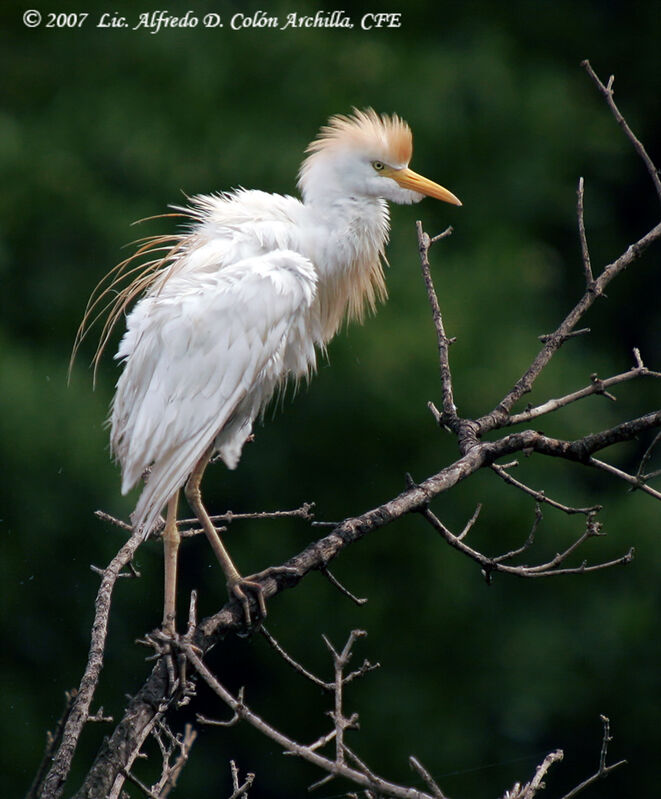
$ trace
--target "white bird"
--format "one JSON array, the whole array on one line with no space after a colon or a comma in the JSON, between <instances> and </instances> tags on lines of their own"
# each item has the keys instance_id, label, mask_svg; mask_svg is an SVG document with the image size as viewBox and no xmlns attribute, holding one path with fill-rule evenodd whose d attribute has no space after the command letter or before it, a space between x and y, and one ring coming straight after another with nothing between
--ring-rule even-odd
<instances>
[{"instance_id":1,"label":"white bird","mask_svg":"<svg viewBox=\"0 0 661 799\"><path fill-rule=\"evenodd\" d=\"M379 115L370 109L332 117L307 149L297 182L303 199L249 190L193 197L190 207L175 209L189 218L189 228L174 236L149 237L134 255L110 273L112 282L103 292L93 294L77 339L76 348L100 299L115 290L122 274L137 274L113 301L95 360L97 364L112 327L136 296L143 295L128 315L125 333L116 356L124 365L111 408L111 447L122 468L122 493L127 493L148 470L148 475L131 520L147 537L167 505L164 531L165 569L164 630L174 633L178 546L177 497L182 487L225 572L229 594L241 602L247 623L250 619L250 594L256 600L261 616L267 612L259 580L274 569L246 578L239 575L201 501L200 482L210 458L217 453L229 469L235 468L257 417L281 385L310 375L316 368L316 350L323 350L345 319L359 319L387 296L382 265L389 228L388 201L406 204L420 201L426 195L461 206L452 192L408 169L413 140L409 126L398 116ZM135 267L134 258L160 252L156 257Z\"/></svg>"}]
</instances>

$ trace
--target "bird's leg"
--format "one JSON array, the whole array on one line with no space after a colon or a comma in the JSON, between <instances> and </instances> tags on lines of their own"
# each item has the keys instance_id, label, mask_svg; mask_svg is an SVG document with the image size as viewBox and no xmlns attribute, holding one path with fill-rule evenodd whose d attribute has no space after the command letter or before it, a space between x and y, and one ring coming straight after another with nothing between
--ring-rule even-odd
<instances>
[{"instance_id":1,"label":"bird's leg","mask_svg":"<svg viewBox=\"0 0 661 799\"><path fill-rule=\"evenodd\" d=\"M250 625L250 611L247 593L253 593L258 604L260 613L262 617L266 616L266 608L262 586L254 580L242 578L229 556L216 529L211 520L202 502L200 486L203 474L213 451L212 446L200 459L193 470L185 487L186 498L202 527L221 566L227 579L227 585L229 594L239 600L243 608L246 623Z\"/></svg>"},{"instance_id":2,"label":"bird's leg","mask_svg":"<svg viewBox=\"0 0 661 799\"><path fill-rule=\"evenodd\" d=\"M162 534L164 546L164 606L162 627L164 631L173 636L175 635L177 572L178 552L180 541L180 536L177 526L177 509L179 492L177 491L170 499L167 506L167 514L165 527Z\"/></svg>"}]
</instances>

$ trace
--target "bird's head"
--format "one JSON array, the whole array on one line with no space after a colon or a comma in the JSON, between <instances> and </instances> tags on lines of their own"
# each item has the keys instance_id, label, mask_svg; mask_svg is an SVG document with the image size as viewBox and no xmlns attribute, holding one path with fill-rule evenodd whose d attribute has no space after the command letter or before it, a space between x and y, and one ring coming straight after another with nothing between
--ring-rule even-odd
<instances>
[{"instance_id":1,"label":"bird's head","mask_svg":"<svg viewBox=\"0 0 661 799\"><path fill-rule=\"evenodd\" d=\"M334 199L340 196L380 198L400 204L410 204L429 196L456 205L461 205L459 199L451 192L438 184L414 172L408 167L412 154L412 133L407 123L398 116L378 115L372 108L362 111L354 109L353 114L333 116L306 150L308 155L301 168L299 176L299 186L305 200L327 198Z\"/></svg>"}]
</instances>

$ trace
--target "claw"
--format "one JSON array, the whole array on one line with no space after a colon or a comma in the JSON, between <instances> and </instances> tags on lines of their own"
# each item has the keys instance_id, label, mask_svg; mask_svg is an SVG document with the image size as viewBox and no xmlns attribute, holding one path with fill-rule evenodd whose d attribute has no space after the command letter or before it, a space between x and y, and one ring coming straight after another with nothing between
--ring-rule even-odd
<instances>
[{"instance_id":1,"label":"claw","mask_svg":"<svg viewBox=\"0 0 661 799\"><path fill-rule=\"evenodd\" d=\"M298 569L291 567L277 566L268 568L258 573L245 577L239 577L228 581L228 594L239 601L243 609L245 622L247 626L251 625L250 603L248 595L252 595L258 606L260 621L267 616L267 611L262 581L270 577L280 574L297 575Z\"/></svg>"},{"instance_id":2,"label":"claw","mask_svg":"<svg viewBox=\"0 0 661 799\"><path fill-rule=\"evenodd\" d=\"M250 603L248 598L248 594L253 594L259 609L259 614L263 619L267 614L262 585L252 579L239 577L234 581L228 582L228 593L239 601L243 609L245 622L247 626L251 625Z\"/></svg>"}]
</instances>

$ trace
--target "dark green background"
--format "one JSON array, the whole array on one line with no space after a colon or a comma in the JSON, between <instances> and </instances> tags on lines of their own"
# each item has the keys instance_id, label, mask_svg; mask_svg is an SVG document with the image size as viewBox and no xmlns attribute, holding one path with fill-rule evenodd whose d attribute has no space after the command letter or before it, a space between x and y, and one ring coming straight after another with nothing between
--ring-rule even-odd
<instances>
[{"instance_id":1,"label":"dark green background","mask_svg":"<svg viewBox=\"0 0 661 799\"><path fill-rule=\"evenodd\" d=\"M206 497L212 510L284 509L315 500L319 519L332 520L362 512L402 490L406 471L421 480L456 457L453 440L436 429L425 403L439 400L435 339L417 261L414 222L419 217L432 234L453 223L456 234L433 251L433 267L452 347L457 404L465 416L488 412L523 370L539 347L536 336L553 328L583 290L574 201L579 175L586 180L586 218L595 267L601 267L659 220L652 184L578 62L588 57L604 79L614 71L618 102L658 163L661 159L660 3L656 2L456 2L365 5L349 9L356 24L367 11L402 11L399 30L218 30L110 31L93 28L102 10L117 11L133 20L159 5L34 2L41 11L90 11L83 30L25 29L22 4L3 4L0 56L0 459L2 634L1 794L20 797L28 786L67 690L78 683L86 655L97 581L88 564L106 565L123 536L92 516L97 507L127 517L135 497L120 498L118 473L109 459L104 421L117 372L108 352L94 392L87 366L95 347L87 343L67 387L66 367L74 334L91 287L127 252L121 245L139 236L172 230L166 219L131 229L131 221L158 213L183 195L242 186L292 193L302 151L329 114L367 105L406 117L415 133L414 168L454 190L465 203L461 210L427 200L421 207L393 209L388 303L372 320L337 337L311 386L266 421L234 474L217 465L206 476ZM532 458L516 474L565 503L604 503L605 538L590 541L581 554L592 561L619 556L634 544L638 556L629 568L586 576L525 582L499 578L488 588L473 565L445 546L417 516L376 533L341 557L334 571L370 604L358 609L316 575L270 604L269 628L305 665L331 676L321 633L340 645L352 627L370 631L355 652L384 666L347 691L347 710L361 712L361 730L349 739L374 769L395 780L412 782L406 758L415 752L451 797L500 796L515 780L528 778L548 751L561 746L566 760L548 776L548 796L558 796L596 767L601 736L600 712L612 718L612 757L631 762L586 796L655 796L659 787L659 503L618 483L574 466ZM593 333L567 344L540 380L532 401L564 394L586 384L592 371L604 376L628 369L634 345L659 369L659 247L617 281L586 320ZM251 797L295 797L319 776L243 726L228 731L202 730L176 795L189 798L230 795L229 758L258 776ZM234 689L244 683L252 708L305 742L326 731L328 699L293 675L259 639L229 641L210 658L216 673ZM118 585L98 703L115 717L148 672L144 649L133 642L161 619L161 551L153 542L137 554L143 578ZM433 509L457 531L481 501L485 506L472 541L494 555L523 542L534 517L533 502L484 472L437 501ZM619 387L617 404L595 397L540 422L547 433L576 437L659 407L659 387L650 381ZM245 573L285 559L319 534L301 522L236 523L228 537L229 549ZM201 613L214 612L225 599L220 572L203 540L183 549L181 612L191 587L199 588ZM547 510L531 557L547 558L580 534L583 520ZM76 788L107 726L86 730L69 791ZM246 7L200 2L167 4L173 13L217 11L228 17ZM612 462L634 470L643 442L605 454ZM306 0L269 6L271 14L315 11ZM193 710L224 717L219 703L203 694ZM315 795L339 797L347 786L331 782Z\"/></svg>"}]
</instances>

